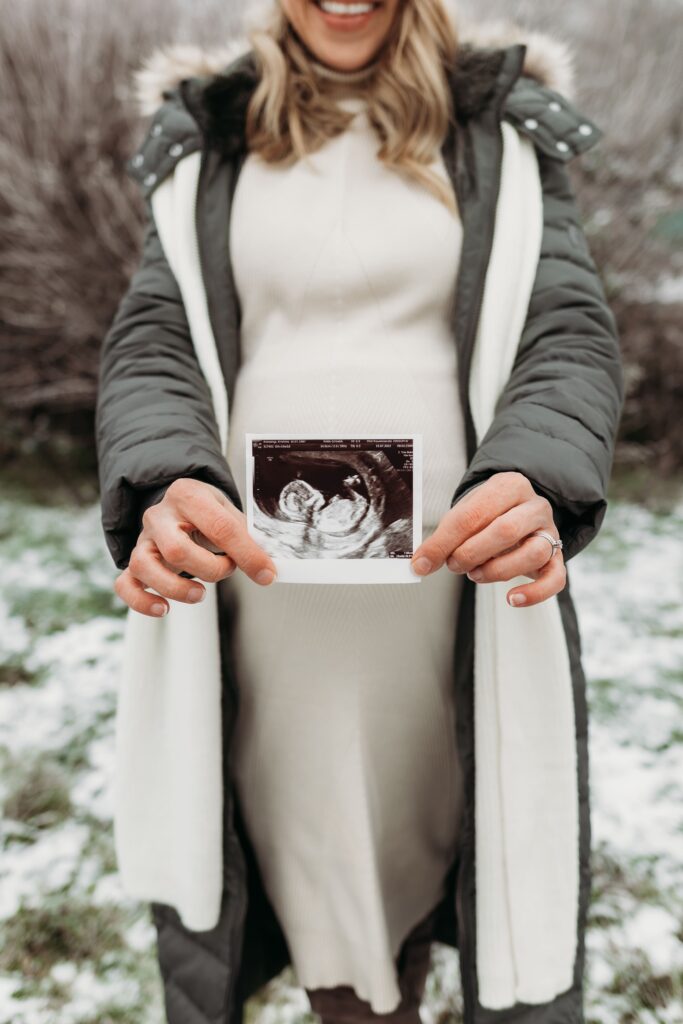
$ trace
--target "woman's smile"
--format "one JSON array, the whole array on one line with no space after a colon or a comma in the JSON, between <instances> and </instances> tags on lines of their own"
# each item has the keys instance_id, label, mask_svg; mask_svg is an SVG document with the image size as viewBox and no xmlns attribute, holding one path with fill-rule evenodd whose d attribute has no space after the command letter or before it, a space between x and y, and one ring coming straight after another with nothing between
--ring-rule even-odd
<instances>
[{"instance_id":1,"label":"woman's smile","mask_svg":"<svg viewBox=\"0 0 683 1024\"><path fill-rule=\"evenodd\" d=\"M382 5L378 2L347 2L347 0L312 0L313 6L318 10L326 25L331 29L345 31L354 31L365 27Z\"/></svg>"},{"instance_id":2,"label":"woman's smile","mask_svg":"<svg viewBox=\"0 0 683 1024\"><path fill-rule=\"evenodd\" d=\"M398 0L279 0L282 10L300 39L317 60L330 67L342 71L360 69L375 58L387 42L400 5Z\"/></svg>"}]
</instances>

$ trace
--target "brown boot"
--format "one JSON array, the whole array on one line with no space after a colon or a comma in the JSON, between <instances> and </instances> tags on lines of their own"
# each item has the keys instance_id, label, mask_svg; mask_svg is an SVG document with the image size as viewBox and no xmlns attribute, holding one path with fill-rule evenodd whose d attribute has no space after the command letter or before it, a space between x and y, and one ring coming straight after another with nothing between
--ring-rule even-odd
<instances>
[{"instance_id":1,"label":"brown boot","mask_svg":"<svg viewBox=\"0 0 683 1024\"><path fill-rule=\"evenodd\" d=\"M375 1013L368 1002L359 998L352 986L342 985L331 988L306 989L311 1008L321 1019L322 1024L392 1024L422 1024L419 1011L430 967L431 945L436 910L433 910L415 926L404 940L396 960L401 1000L396 1008L386 1013Z\"/></svg>"}]
</instances>

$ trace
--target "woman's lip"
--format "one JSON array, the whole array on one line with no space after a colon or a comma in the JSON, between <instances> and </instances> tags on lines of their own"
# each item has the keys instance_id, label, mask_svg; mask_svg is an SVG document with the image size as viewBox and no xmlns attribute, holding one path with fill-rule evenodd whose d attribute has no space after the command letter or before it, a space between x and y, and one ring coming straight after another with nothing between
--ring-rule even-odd
<instances>
[{"instance_id":1,"label":"woman's lip","mask_svg":"<svg viewBox=\"0 0 683 1024\"><path fill-rule=\"evenodd\" d=\"M325 12L316 0L313 0L313 5L325 22L328 27L340 30L352 30L360 28L370 21L373 16L380 8L382 4L375 4L372 10L362 14L354 15L336 15Z\"/></svg>"}]
</instances>

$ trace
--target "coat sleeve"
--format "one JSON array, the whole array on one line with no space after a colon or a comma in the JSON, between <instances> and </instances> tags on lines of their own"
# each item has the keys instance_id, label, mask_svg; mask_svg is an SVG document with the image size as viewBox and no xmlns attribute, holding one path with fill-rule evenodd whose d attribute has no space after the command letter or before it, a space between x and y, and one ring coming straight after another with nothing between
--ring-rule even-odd
<instances>
[{"instance_id":1,"label":"coat sleeve","mask_svg":"<svg viewBox=\"0 0 683 1024\"><path fill-rule=\"evenodd\" d=\"M551 502L566 561L584 548L598 532L607 508L606 496L624 397L624 377L617 327L586 239L565 161L537 151L543 194L544 217L541 252L527 314L513 368L497 404L493 420L454 493L451 507L471 488L497 472L516 470L527 476L535 490Z\"/></svg>"},{"instance_id":2,"label":"coat sleeve","mask_svg":"<svg viewBox=\"0 0 683 1024\"><path fill-rule=\"evenodd\" d=\"M150 199L146 199L146 223L141 260L124 294L101 346L95 417L95 429L102 522L107 546L117 567L125 569L138 536L144 509L161 497L168 484L181 477L192 477L215 485L241 510L241 500L230 468L222 452L209 389L198 363L179 287L164 254L154 220Z\"/></svg>"}]
</instances>

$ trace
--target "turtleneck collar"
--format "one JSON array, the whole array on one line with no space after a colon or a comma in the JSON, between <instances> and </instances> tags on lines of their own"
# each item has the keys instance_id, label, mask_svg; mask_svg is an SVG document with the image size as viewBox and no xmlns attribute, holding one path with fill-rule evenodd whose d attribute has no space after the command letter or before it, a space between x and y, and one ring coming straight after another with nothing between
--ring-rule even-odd
<instances>
[{"instance_id":1,"label":"turtleneck collar","mask_svg":"<svg viewBox=\"0 0 683 1024\"><path fill-rule=\"evenodd\" d=\"M315 59L311 59L310 63L319 75L337 82L350 84L363 81L370 76L380 63L379 57L369 64L357 69L345 70L334 68Z\"/></svg>"}]
</instances>

